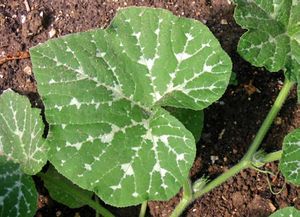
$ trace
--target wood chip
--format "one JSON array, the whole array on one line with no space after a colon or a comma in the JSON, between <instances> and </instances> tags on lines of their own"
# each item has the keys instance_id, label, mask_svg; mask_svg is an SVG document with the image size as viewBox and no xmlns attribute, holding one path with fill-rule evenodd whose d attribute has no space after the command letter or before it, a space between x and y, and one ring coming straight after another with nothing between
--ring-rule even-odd
<instances>
[{"instance_id":1,"label":"wood chip","mask_svg":"<svg viewBox=\"0 0 300 217\"><path fill-rule=\"evenodd\" d=\"M277 209L276 208L273 204L273 203L269 201L268 205L271 211L273 212Z\"/></svg>"},{"instance_id":2,"label":"wood chip","mask_svg":"<svg viewBox=\"0 0 300 217\"><path fill-rule=\"evenodd\" d=\"M0 65L1 65L7 62L8 61L21 59L25 59L30 57L29 51L18 51L17 53L12 55L10 54L7 55L1 58L0 59Z\"/></svg>"},{"instance_id":3,"label":"wood chip","mask_svg":"<svg viewBox=\"0 0 300 217\"><path fill-rule=\"evenodd\" d=\"M24 4L27 12L30 12L31 10L29 4L27 0L24 0Z\"/></svg>"}]
</instances>

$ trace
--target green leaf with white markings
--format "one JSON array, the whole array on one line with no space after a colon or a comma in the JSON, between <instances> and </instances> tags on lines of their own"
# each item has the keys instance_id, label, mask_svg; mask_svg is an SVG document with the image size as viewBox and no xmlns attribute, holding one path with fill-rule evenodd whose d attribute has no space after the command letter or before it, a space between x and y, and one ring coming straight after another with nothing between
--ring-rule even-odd
<instances>
[{"instance_id":1,"label":"green leaf with white markings","mask_svg":"<svg viewBox=\"0 0 300 217\"><path fill-rule=\"evenodd\" d=\"M11 161L6 161L5 157L1 156L0 159L0 217L31 217L35 214L37 206L38 193L36 191L34 183L31 176L24 174L21 170L20 165L16 164Z\"/></svg>"},{"instance_id":2,"label":"green leaf with white markings","mask_svg":"<svg viewBox=\"0 0 300 217\"><path fill-rule=\"evenodd\" d=\"M281 70L286 70L286 75L289 79L299 83L300 81L300 1L294 0L233 0L237 4L234 15L236 22L244 28L248 30L240 39L238 46L238 51L244 59L245 59L255 66L265 67L270 71L275 72ZM298 97L300 100L300 88L298 84Z\"/></svg>"},{"instance_id":3,"label":"green leaf with white markings","mask_svg":"<svg viewBox=\"0 0 300 217\"><path fill-rule=\"evenodd\" d=\"M204 114L203 110L195 111L190 109L186 109L170 107L166 107L166 110L170 112L170 114L178 119L185 127L188 130L192 133L195 139L196 143L200 140L201 134L203 127L204 118Z\"/></svg>"},{"instance_id":4,"label":"green leaf with white markings","mask_svg":"<svg viewBox=\"0 0 300 217\"><path fill-rule=\"evenodd\" d=\"M34 175L41 170L47 160L47 151L45 140L42 136L44 129L44 125L40 114L40 110L35 108L31 108L31 104L27 98L16 93L11 90L6 90L0 97L0 153L8 159L20 164L23 172L30 175Z\"/></svg>"},{"instance_id":5,"label":"green leaf with white markings","mask_svg":"<svg viewBox=\"0 0 300 217\"><path fill-rule=\"evenodd\" d=\"M300 217L300 211L293 207L288 207L280 209L268 217Z\"/></svg>"},{"instance_id":6,"label":"green leaf with white markings","mask_svg":"<svg viewBox=\"0 0 300 217\"><path fill-rule=\"evenodd\" d=\"M60 203L64 204L71 208L78 208L83 206L87 204L85 200L91 200L93 195L93 192L88 191L81 188L74 184L63 176L57 172L53 166L50 166L46 173L40 173L39 175L42 179L44 183L44 185L47 189L48 190L51 197L53 199Z\"/></svg>"},{"instance_id":7,"label":"green leaf with white markings","mask_svg":"<svg viewBox=\"0 0 300 217\"><path fill-rule=\"evenodd\" d=\"M280 162L279 167L281 171L287 180L292 183L298 185L300 185L300 128L295 130L286 136L283 143L283 153Z\"/></svg>"},{"instance_id":8,"label":"green leaf with white markings","mask_svg":"<svg viewBox=\"0 0 300 217\"><path fill-rule=\"evenodd\" d=\"M38 83L38 88L45 105L47 119L50 124L49 140L51 144L50 159L58 171L80 187L96 192L105 202L117 206L125 206L138 204L146 200L166 200L177 193L187 176L195 156L195 141L192 134L175 118L162 107L167 106L197 110L201 110L220 98L228 84L232 66L230 59L208 28L196 20L177 17L164 9L139 8L133 7L120 10L108 28L104 30L100 29L69 35L55 40L51 40L30 50L34 73Z\"/></svg>"}]
</instances>

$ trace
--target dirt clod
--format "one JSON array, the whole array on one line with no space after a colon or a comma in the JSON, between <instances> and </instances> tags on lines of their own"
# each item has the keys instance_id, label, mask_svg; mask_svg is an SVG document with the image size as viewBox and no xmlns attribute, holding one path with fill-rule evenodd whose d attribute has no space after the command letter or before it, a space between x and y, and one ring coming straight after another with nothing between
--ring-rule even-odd
<instances>
[{"instance_id":1,"label":"dirt clod","mask_svg":"<svg viewBox=\"0 0 300 217\"><path fill-rule=\"evenodd\" d=\"M41 12L37 10L32 10L34 11L29 12L26 20L22 26L22 35L24 38L31 37L32 37L40 33L43 29L43 19L44 17L39 15Z\"/></svg>"}]
</instances>

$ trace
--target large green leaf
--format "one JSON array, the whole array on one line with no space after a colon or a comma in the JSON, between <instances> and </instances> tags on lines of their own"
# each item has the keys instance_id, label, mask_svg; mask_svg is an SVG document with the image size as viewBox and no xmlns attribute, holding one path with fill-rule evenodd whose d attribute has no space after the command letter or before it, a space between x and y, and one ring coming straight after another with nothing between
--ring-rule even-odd
<instances>
[{"instance_id":1,"label":"large green leaf","mask_svg":"<svg viewBox=\"0 0 300 217\"><path fill-rule=\"evenodd\" d=\"M0 153L8 158L21 165L22 171L29 175L33 175L40 171L47 160L47 149L45 143L45 139L42 138L44 127L39 109L31 108L31 104L27 98L16 93L11 90L6 90L0 97Z\"/></svg>"},{"instance_id":2,"label":"large green leaf","mask_svg":"<svg viewBox=\"0 0 300 217\"><path fill-rule=\"evenodd\" d=\"M46 173L40 173L40 175L44 183L44 185L47 189L52 199L56 200L56 201L64 204L71 208L76 208L81 207L87 204L85 200L91 200L92 196L93 196L93 192L88 191L81 188L74 184L63 176L57 172L53 166L50 166Z\"/></svg>"},{"instance_id":3,"label":"large green leaf","mask_svg":"<svg viewBox=\"0 0 300 217\"><path fill-rule=\"evenodd\" d=\"M241 38L238 45L238 51L241 55L244 58L252 64L260 67L264 66L270 71L278 71L286 68L288 78L299 83L300 79L300 1L296 0L234 0L237 4L234 15L236 22L244 28L248 30ZM300 96L300 89L298 85L298 96Z\"/></svg>"},{"instance_id":4,"label":"large green leaf","mask_svg":"<svg viewBox=\"0 0 300 217\"><path fill-rule=\"evenodd\" d=\"M146 200L165 200L176 194L187 176L195 156L195 142L191 133L175 118L166 111L163 106L201 110L220 98L227 86L231 71L231 61L211 32L200 22L189 19L176 17L166 10L134 7L120 10L107 30L98 29L87 32L74 34L54 40L49 41L30 50L33 68L38 84L38 88L46 108L46 116L50 126L49 140L51 144L50 159L60 173L81 187L95 192L107 203L117 206L124 206L138 204Z\"/></svg>"},{"instance_id":5,"label":"large green leaf","mask_svg":"<svg viewBox=\"0 0 300 217\"><path fill-rule=\"evenodd\" d=\"M293 207L285 207L287 208L280 209L268 217L300 217L300 211Z\"/></svg>"},{"instance_id":6,"label":"large green leaf","mask_svg":"<svg viewBox=\"0 0 300 217\"><path fill-rule=\"evenodd\" d=\"M283 153L281 158L279 167L281 171L285 177L288 181L297 185L300 185L300 128L295 130L286 136L283 143Z\"/></svg>"},{"instance_id":7,"label":"large green leaf","mask_svg":"<svg viewBox=\"0 0 300 217\"><path fill-rule=\"evenodd\" d=\"M178 119L185 127L188 130L192 133L195 139L196 143L200 140L201 134L203 128L204 118L204 114L203 110L196 111L189 109L176 108L172 107L168 107L166 108L170 113L170 114Z\"/></svg>"},{"instance_id":8,"label":"large green leaf","mask_svg":"<svg viewBox=\"0 0 300 217\"><path fill-rule=\"evenodd\" d=\"M31 176L24 174L21 170L19 165L12 162L13 161L7 161L2 155L0 158L0 217L33 217L37 207L37 203L38 195L36 191L34 183Z\"/></svg>"}]
</instances>

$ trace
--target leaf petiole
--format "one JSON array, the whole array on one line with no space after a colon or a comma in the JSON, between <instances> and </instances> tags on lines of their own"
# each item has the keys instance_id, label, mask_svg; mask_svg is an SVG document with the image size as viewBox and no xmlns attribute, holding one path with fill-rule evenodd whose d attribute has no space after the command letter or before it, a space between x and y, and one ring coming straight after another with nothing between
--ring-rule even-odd
<instances>
[{"instance_id":1,"label":"leaf petiole","mask_svg":"<svg viewBox=\"0 0 300 217\"><path fill-rule=\"evenodd\" d=\"M56 179L51 176L47 176L47 180L53 182L51 183L55 183L56 181L58 186L62 187L61 188L61 191L63 191L67 193L72 192L73 195L81 201L86 203L89 206L95 210L97 214L98 213L100 214L104 217L114 217L114 215L108 210L102 206L97 202L92 199L93 198L88 197L84 194L83 194L79 191L78 191L74 188L70 187L70 185L69 185L64 182L57 182L57 181L57 179ZM41 178L46 175L41 172L37 174Z\"/></svg>"},{"instance_id":2,"label":"leaf petiole","mask_svg":"<svg viewBox=\"0 0 300 217\"><path fill-rule=\"evenodd\" d=\"M139 216L140 217L144 217L146 213L148 202L149 201L144 201L141 205Z\"/></svg>"},{"instance_id":3,"label":"leaf petiole","mask_svg":"<svg viewBox=\"0 0 300 217\"><path fill-rule=\"evenodd\" d=\"M247 152L240 162L207 184L202 188L197 191L193 192L192 196L188 198L184 196L171 215L171 217L178 217L186 208L191 202L209 192L213 189L219 186L226 181L244 169L249 168L253 166L253 159L259 147L270 127L281 108L285 101L290 91L294 84L295 83L286 79L283 86L266 118L260 128ZM281 158L282 151L277 151L263 156L261 162L266 163L278 160ZM185 183L183 189L186 190Z\"/></svg>"}]
</instances>

